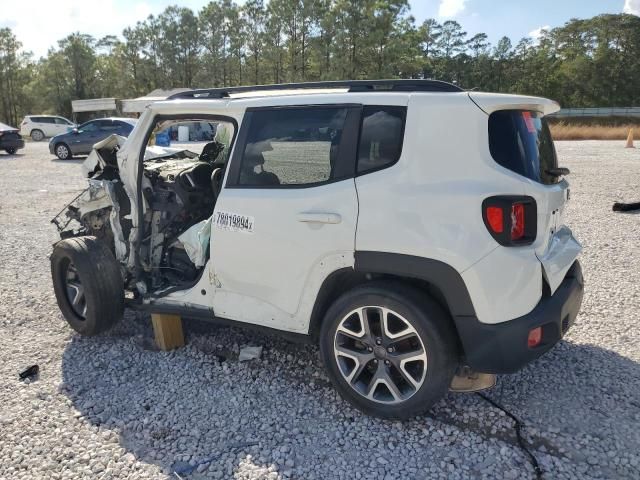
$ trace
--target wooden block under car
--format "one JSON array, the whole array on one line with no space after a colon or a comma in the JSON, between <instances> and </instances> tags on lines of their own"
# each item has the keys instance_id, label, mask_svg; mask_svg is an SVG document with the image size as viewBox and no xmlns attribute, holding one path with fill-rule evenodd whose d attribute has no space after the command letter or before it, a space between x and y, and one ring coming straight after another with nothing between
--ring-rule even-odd
<instances>
[{"instance_id":1,"label":"wooden block under car","mask_svg":"<svg viewBox=\"0 0 640 480\"><path fill-rule=\"evenodd\" d=\"M162 350L166 351L181 347L185 345L181 318L179 315L157 314L151 314L156 344Z\"/></svg>"}]
</instances>

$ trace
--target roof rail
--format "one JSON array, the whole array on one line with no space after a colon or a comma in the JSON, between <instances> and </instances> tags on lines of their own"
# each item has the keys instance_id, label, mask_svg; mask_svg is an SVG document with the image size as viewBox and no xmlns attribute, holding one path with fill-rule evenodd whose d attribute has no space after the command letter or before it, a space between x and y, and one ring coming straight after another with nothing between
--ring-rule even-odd
<instances>
[{"instance_id":1,"label":"roof rail","mask_svg":"<svg viewBox=\"0 0 640 480\"><path fill-rule=\"evenodd\" d=\"M436 80L414 79L392 79L388 80L359 80L337 81L326 81L247 86L228 87L205 89L196 89L177 93L168 97L167 100L180 99L215 99L226 98L233 94L251 92L286 90L306 90L319 89L348 88L349 92L399 91L404 92L460 92L464 90L453 84Z\"/></svg>"}]
</instances>

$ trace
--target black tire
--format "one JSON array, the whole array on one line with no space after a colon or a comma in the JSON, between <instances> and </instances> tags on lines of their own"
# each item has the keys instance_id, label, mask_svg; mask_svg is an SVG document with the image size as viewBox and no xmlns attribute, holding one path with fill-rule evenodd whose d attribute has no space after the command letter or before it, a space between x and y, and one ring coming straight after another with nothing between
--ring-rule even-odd
<instances>
[{"instance_id":1,"label":"black tire","mask_svg":"<svg viewBox=\"0 0 640 480\"><path fill-rule=\"evenodd\" d=\"M72 328L83 335L96 335L109 329L122 318L124 309L124 286L119 264L107 246L94 237L85 236L66 239L57 243L50 258L53 284L57 302L65 318ZM84 302L74 302L70 297L74 291L78 296L78 284L84 297ZM74 301L79 297L74 296ZM68 280L71 276L73 281Z\"/></svg>"},{"instance_id":2,"label":"black tire","mask_svg":"<svg viewBox=\"0 0 640 480\"><path fill-rule=\"evenodd\" d=\"M59 143L55 145L54 151L57 157L61 160L66 160L71 159L73 155L71 150L67 144L63 143Z\"/></svg>"},{"instance_id":3,"label":"black tire","mask_svg":"<svg viewBox=\"0 0 640 480\"><path fill-rule=\"evenodd\" d=\"M340 395L354 406L366 414L387 419L406 419L426 412L447 393L458 363L458 353L456 337L448 316L438 304L425 293L410 286L392 282L372 282L347 292L335 301L326 314L321 328L320 341L321 356L329 376ZM382 403L367 398L352 387L342 373L335 355L335 347L336 331L344 318L352 311L365 306L380 306L396 312L409 322L423 343L426 354L426 371L423 375L422 384L405 400L392 404ZM390 363L384 359L385 365Z\"/></svg>"},{"instance_id":4,"label":"black tire","mask_svg":"<svg viewBox=\"0 0 640 480\"><path fill-rule=\"evenodd\" d=\"M5 149L8 154L13 155L17 152L17 149L14 147L10 147Z\"/></svg>"},{"instance_id":5,"label":"black tire","mask_svg":"<svg viewBox=\"0 0 640 480\"><path fill-rule=\"evenodd\" d=\"M44 132L39 129L35 129L31 131L30 135L33 141L38 141L36 142L42 141L45 137Z\"/></svg>"}]
</instances>

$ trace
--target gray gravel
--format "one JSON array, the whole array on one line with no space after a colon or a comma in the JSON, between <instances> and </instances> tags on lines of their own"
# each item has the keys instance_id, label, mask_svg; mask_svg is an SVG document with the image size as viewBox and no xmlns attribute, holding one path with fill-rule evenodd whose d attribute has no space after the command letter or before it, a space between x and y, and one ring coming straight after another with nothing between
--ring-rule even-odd
<instances>
[{"instance_id":1,"label":"gray gravel","mask_svg":"<svg viewBox=\"0 0 640 480\"><path fill-rule=\"evenodd\" d=\"M70 331L58 310L51 287L48 259L56 234L47 221L84 186L78 161L58 162L48 153L46 143L29 143L19 156L0 155L0 479L173 478L171 467L213 459L182 478L310 479L535 478L527 455L518 447L511 419L476 395L448 395L428 416L403 423L383 421L362 415L342 401L328 383L316 349L237 330L190 322L187 331L188 347L169 353L155 351L148 317L132 313L113 331L95 338L83 338ZM620 142L566 142L557 144L562 165L571 168L572 197L568 221L584 245L583 264L587 288L583 308L565 342L518 374L502 377L489 395L525 421L524 435L544 470L544 478L640 478L640 261L639 215L611 213L611 204L617 200L640 200L640 150L624 150ZM245 346L264 346L260 359L238 363L238 352ZM17 373L35 362L40 365L40 376L32 382L19 382ZM257 442L254 446L237 448L237 444Z\"/></svg>"}]
</instances>

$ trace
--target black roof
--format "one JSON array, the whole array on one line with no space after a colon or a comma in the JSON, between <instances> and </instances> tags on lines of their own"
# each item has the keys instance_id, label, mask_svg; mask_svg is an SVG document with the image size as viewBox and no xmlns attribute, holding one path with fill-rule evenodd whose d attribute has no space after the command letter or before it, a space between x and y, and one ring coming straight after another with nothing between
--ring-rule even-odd
<instances>
[{"instance_id":1,"label":"black roof","mask_svg":"<svg viewBox=\"0 0 640 480\"><path fill-rule=\"evenodd\" d=\"M169 100L176 99L212 99L227 98L230 94L250 92L285 90L304 90L340 88L348 88L348 92L378 92L382 91L407 92L462 92L463 89L453 84L437 80L411 79L365 80L329 81L292 83L265 85L228 87L205 89L197 89L177 93L168 97Z\"/></svg>"}]
</instances>

